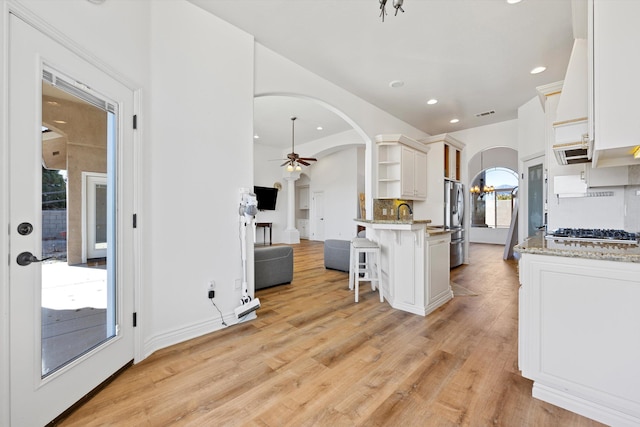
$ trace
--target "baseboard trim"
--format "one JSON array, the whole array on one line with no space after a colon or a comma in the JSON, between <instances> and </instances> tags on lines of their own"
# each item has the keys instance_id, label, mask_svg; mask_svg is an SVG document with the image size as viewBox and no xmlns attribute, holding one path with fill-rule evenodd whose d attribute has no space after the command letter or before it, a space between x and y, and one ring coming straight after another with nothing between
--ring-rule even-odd
<instances>
[{"instance_id":1,"label":"baseboard trim","mask_svg":"<svg viewBox=\"0 0 640 427\"><path fill-rule=\"evenodd\" d=\"M640 418L634 416L600 404L599 403L588 400L563 392L555 388L534 382L532 392L533 397L544 401L605 424L609 425L625 427L625 426L632 427L640 425Z\"/></svg>"},{"instance_id":2,"label":"baseboard trim","mask_svg":"<svg viewBox=\"0 0 640 427\"><path fill-rule=\"evenodd\" d=\"M252 320L257 318L257 312L252 312L239 321L236 317L234 313L227 313L222 317L227 326L223 325L221 320L210 319L180 328L165 332L154 336L145 341L143 350L144 358L148 357L155 352L161 349L220 330L241 323Z\"/></svg>"}]
</instances>

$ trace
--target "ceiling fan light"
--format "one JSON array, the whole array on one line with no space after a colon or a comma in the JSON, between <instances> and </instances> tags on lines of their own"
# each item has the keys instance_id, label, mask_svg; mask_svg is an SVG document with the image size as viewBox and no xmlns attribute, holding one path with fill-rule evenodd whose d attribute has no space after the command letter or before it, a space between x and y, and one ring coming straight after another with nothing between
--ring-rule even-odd
<instances>
[{"instance_id":1,"label":"ceiling fan light","mask_svg":"<svg viewBox=\"0 0 640 427\"><path fill-rule=\"evenodd\" d=\"M286 168L287 172L293 172L294 168L292 164L288 164Z\"/></svg>"},{"instance_id":2,"label":"ceiling fan light","mask_svg":"<svg viewBox=\"0 0 640 427\"><path fill-rule=\"evenodd\" d=\"M295 169L295 171L301 171L302 169L300 165L298 164L296 164Z\"/></svg>"}]
</instances>

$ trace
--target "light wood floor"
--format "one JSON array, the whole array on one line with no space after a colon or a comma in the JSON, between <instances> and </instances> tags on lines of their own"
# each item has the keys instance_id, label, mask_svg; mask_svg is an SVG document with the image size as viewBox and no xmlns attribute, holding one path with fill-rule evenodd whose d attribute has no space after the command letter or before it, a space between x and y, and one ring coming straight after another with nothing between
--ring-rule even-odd
<instances>
[{"instance_id":1,"label":"light wood floor","mask_svg":"<svg viewBox=\"0 0 640 427\"><path fill-rule=\"evenodd\" d=\"M361 287L361 301L356 305L347 287L348 274L323 269L322 243L305 241L294 246L295 270L293 284L257 291L262 304L257 320L225 329L157 352L139 364L132 367L63 422L64 426L128 425L259 426L517 426L595 426L599 424L531 397L531 382L521 376L517 368L517 280L516 263L502 261L502 246L470 245L472 264L452 269L452 280L478 295L457 297L425 318L392 309L365 285Z\"/></svg>"}]
</instances>

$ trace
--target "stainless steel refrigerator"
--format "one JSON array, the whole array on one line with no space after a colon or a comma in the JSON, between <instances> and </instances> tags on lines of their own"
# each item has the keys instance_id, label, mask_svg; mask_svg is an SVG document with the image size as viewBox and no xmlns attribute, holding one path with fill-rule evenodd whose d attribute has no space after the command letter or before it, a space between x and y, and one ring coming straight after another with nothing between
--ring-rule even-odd
<instances>
[{"instance_id":1,"label":"stainless steel refrigerator","mask_svg":"<svg viewBox=\"0 0 640 427\"><path fill-rule=\"evenodd\" d=\"M461 183L449 180L445 180L444 197L445 195L445 210L444 215L445 223L445 227L451 231L450 260L450 268L456 267L462 264L464 260L464 235L465 231L463 227L464 209L464 199L465 201L464 187Z\"/></svg>"}]
</instances>

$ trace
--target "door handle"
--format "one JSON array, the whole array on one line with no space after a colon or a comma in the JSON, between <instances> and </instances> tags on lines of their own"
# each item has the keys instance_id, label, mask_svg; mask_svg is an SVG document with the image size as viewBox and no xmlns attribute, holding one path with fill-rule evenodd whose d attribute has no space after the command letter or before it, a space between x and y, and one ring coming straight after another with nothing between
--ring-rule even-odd
<instances>
[{"instance_id":1,"label":"door handle","mask_svg":"<svg viewBox=\"0 0 640 427\"><path fill-rule=\"evenodd\" d=\"M29 265L32 263L37 262L41 262L52 258L54 257L49 257L41 259L39 259L34 255L30 252L22 252L17 256L17 260L18 265L25 266Z\"/></svg>"}]
</instances>

